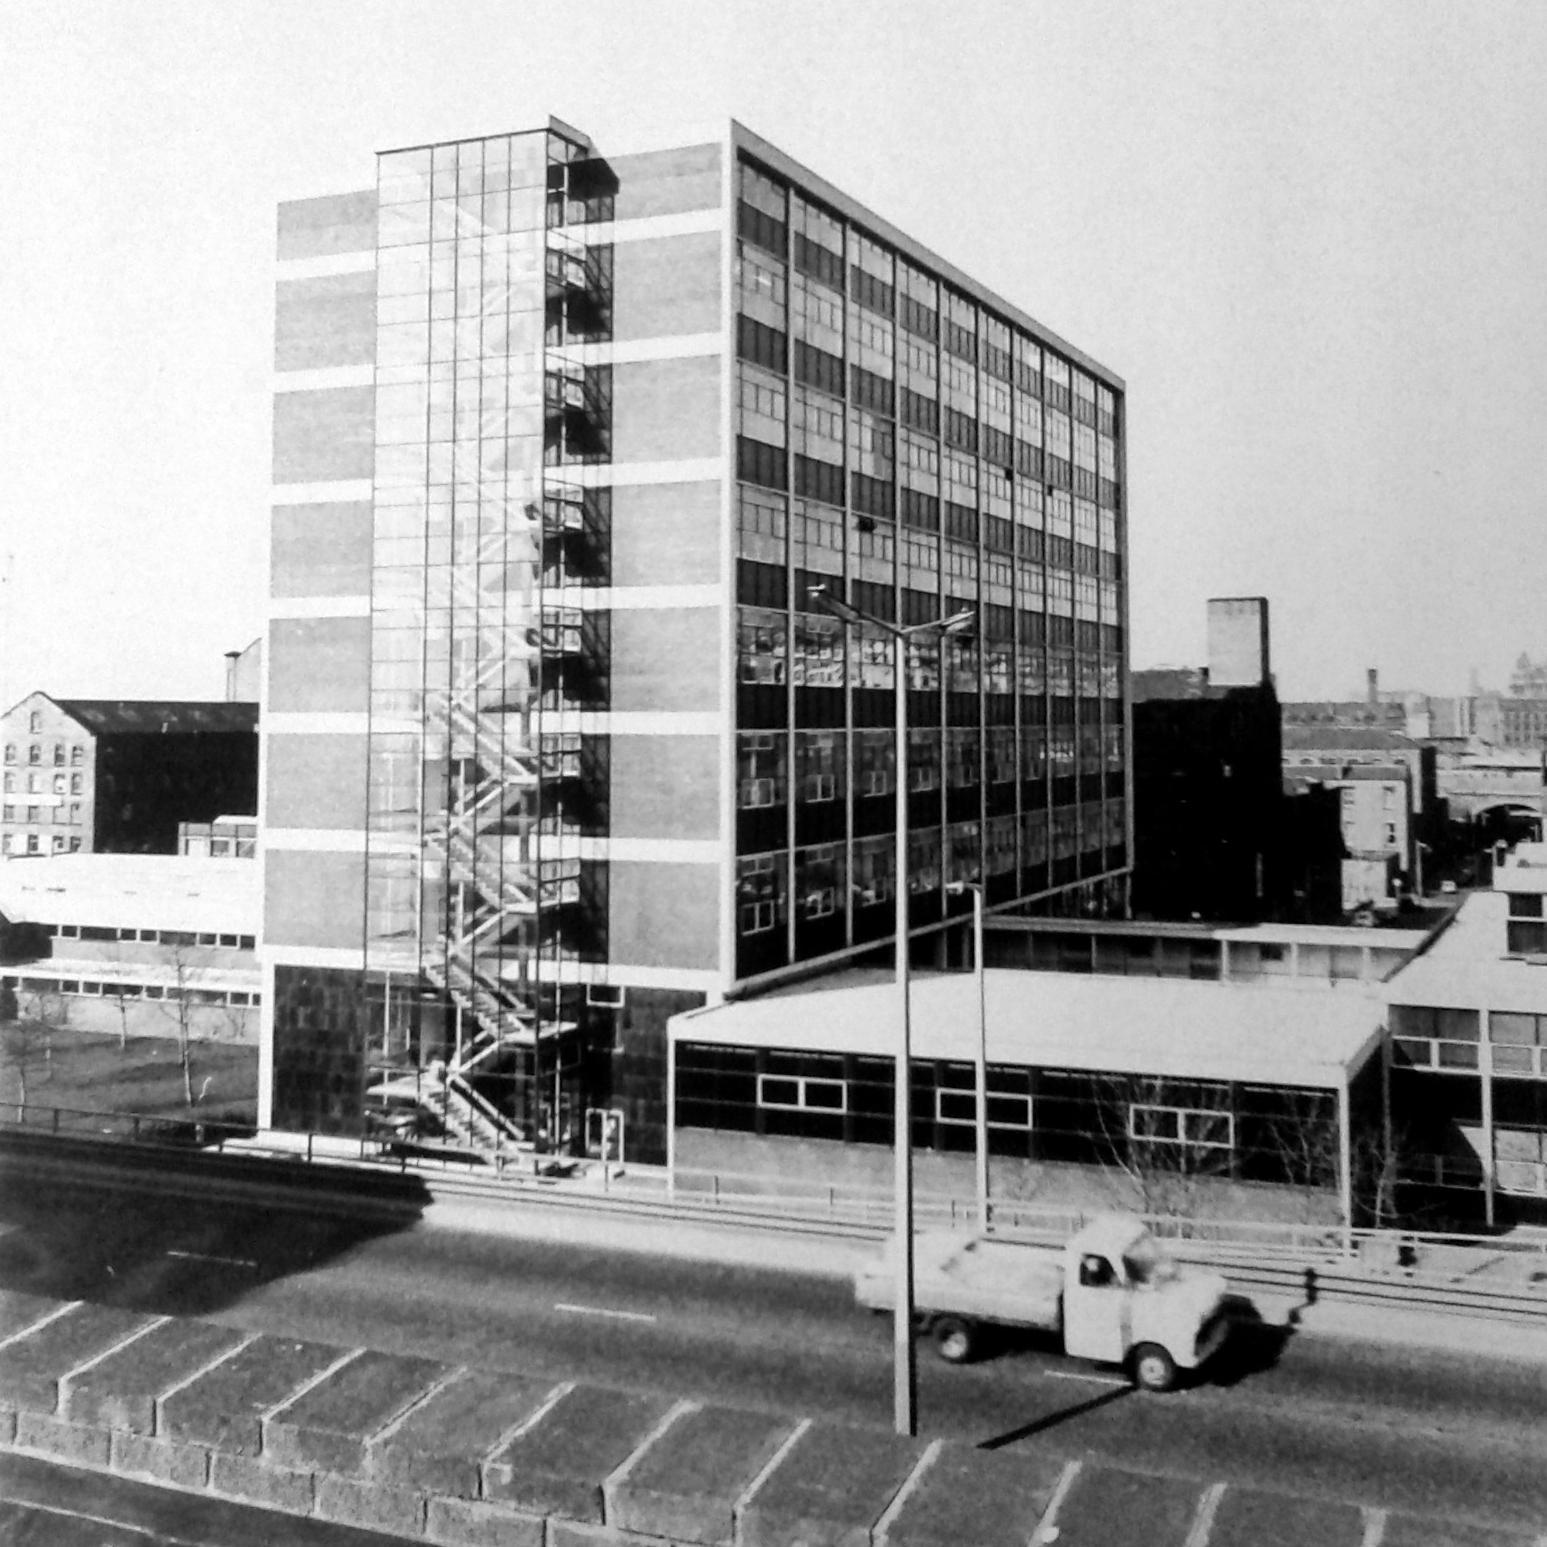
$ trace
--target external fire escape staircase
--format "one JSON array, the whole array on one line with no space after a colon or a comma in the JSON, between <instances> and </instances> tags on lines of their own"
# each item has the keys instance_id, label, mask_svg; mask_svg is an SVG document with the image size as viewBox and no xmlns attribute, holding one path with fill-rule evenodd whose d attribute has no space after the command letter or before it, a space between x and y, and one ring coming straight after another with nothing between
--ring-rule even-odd
<instances>
[{"instance_id":1,"label":"external fire escape staircase","mask_svg":"<svg viewBox=\"0 0 1547 1547\"><path fill-rule=\"evenodd\" d=\"M447 926L421 964L425 977L460 1010L462 1026L453 1058L416 1085L416 1100L453 1140L483 1151L526 1141L522 1126L479 1093L475 1081L507 1052L572 1028L541 1012L541 985L531 967L539 952L539 911L569 909L581 901L580 862L565 838L540 824L537 792L542 764L532 713L544 689L544 662L560 672L591 664L598 645L583 609L541 604L543 541L557 539L581 561L595 551L600 494L565 480L559 465L545 467L541 502L525 506L526 529L512 523L480 540L475 563L452 566L449 597L458 613L476 620L489 599L479 595L476 576L491 567L510 565L512 541L532 562L527 628L499 649L478 656L453 690L426 694L426 722L447 731L453 779L446 811L425 833L425 855L442 866L448 889ZM543 376L547 443L561 458L606 456L611 404L610 370L585 366L561 345L549 351ZM563 336L576 342L610 333L610 257L560 222L547 230L544 269L549 320L558 315ZM516 942L517 977L503 969L501 942ZM509 684L511 667L531 673L526 683Z\"/></svg>"}]
</instances>

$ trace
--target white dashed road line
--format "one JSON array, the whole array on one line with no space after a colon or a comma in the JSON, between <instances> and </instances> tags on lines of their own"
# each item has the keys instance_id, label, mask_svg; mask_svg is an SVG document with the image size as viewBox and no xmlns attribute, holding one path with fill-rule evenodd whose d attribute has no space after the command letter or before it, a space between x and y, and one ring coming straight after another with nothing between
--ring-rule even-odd
<instances>
[{"instance_id":1,"label":"white dashed road line","mask_svg":"<svg viewBox=\"0 0 1547 1547\"><path fill-rule=\"evenodd\" d=\"M596 1316L614 1319L647 1323L654 1323L657 1319L655 1315L650 1314L563 1302L555 1302L554 1310L573 1314Z\"/></svg>"}]
</instances>

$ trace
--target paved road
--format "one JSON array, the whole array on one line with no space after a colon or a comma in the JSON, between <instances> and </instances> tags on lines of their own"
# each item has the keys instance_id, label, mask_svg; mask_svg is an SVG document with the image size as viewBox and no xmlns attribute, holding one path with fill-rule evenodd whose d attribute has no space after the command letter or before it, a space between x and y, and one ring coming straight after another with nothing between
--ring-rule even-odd
<instances>
[{"instance_id":1,"label":"paved road","mask_svg":"<svg viewBox=\"0 0 1547 1547\"><path fill-rule=\"evenodd\" d=\"M843 1281L807 1272L686 1261L352 1217L165 1196L148 1185L129 1193L76 1182L23 1189L0 1181L0 1287L206 1317L229 1325L475 1364L886 1426L891 1413L890 1323L855 1311ZM1520 1527L1547 1527L1547 1370L1537 1365L1290 1337L1248 1329L1207 1383L1167 1398L1135 1394L1113 1373L1093 1370L1033 1341L970 1367L945 1367L921 1349L921 1430L998 1448L1033 1445L1060 1456L1093 1453L1135 1467Z\"/></svg>"}]
</instances>

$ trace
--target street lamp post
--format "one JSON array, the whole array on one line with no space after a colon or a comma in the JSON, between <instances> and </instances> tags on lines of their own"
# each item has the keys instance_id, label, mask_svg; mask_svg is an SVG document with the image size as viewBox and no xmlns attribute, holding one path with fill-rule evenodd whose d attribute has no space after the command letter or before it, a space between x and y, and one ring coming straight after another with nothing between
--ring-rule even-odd
<instances>
[{"instance_id":1,"label":"street lamp post","mask_svg":"<svg viewBox=\"0 0 1547 1547\"><path fill-rule=\"evenodd\" d=\"M973 898L973 960L976 995L977 1034L975 1041L975 1174L977 1210L980 1227L986 1232L990 1227L990 1217L987 1115L986 992L984 946L984 892L981 883L957 882L947 888L956 893L970 891Z\"/></svg>"},{"instance_id":2,"label":"street lamp post","mask_svg":"<svg viewBox=\"0 0 1547 1547\"><path fill-rule=\"evenodd\" d=\"M849 625L868 624L890 635L893 642L895 717L895 847L894 851L895 973L899 1006L900 1034L894 1072L894 1206L895 1268L893 1315L894 1343L894 1428L900 1436L916 1434L917 1380L913 1338L914 1302L913 1180L911 1132L911 1038L909 968L906 649L908 638L922 633L959 634L971 631L978 619L974 608L924 623L904 626L871 615L830 594L823 585L808 588L809 600Z\"/></svg>"}]
</instances>

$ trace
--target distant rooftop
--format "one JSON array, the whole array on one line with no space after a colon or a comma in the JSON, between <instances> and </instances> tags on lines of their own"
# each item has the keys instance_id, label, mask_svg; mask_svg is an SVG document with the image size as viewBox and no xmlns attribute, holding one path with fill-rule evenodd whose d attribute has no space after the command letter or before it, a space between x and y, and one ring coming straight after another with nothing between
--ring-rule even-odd
<instances>
[{"instance_id":1,"label":"distant rooftop","mask_svg":"<svg viewBox=\"0 0 1547 1547\"><path fill-rule=\"evenodd\" d=\"M102 700L56 699L60 708L95 734L147 734L256 732L259 706L252 702Z\"/></svg>"},{"instance_id":2,"label":"distant rooftop","mask_svg":"<svg viewBox=\"0 0 1547 1547\"><path fill-rule=\"evenodd\" d=\"M1291 763L1283 769L1286 781L1338 782L1361 781L1397 782L1407 780L1410 776L1408 765L1397 763L1346 764L1333 762Z\"/></svg>"},{"instance_id":3,"label":"distant rooftop","mask_svg":"<svg viewBox=\"0 0 1547 1547\"><path fill-rule=\"evenodd\" d=\"M1283 744L1286 751L1295 750L1412 750L1419 744L1399 732L1375 727L1352 727L1316 724L1312 725L1286 722L1283 727Z\"/></svg>"}]
</instances>

